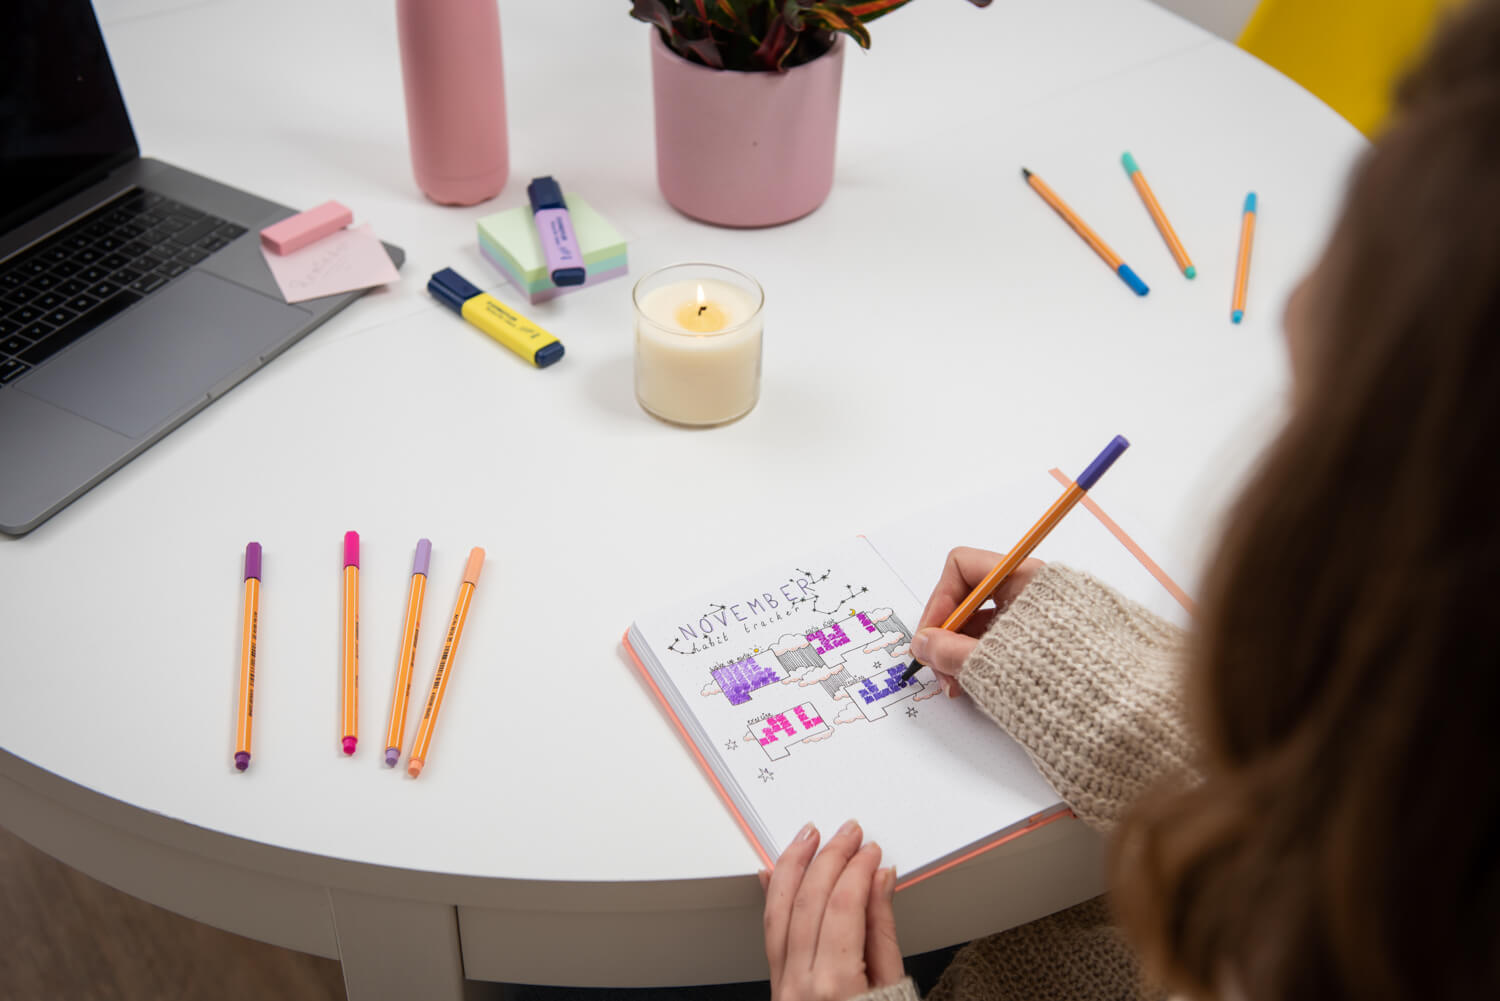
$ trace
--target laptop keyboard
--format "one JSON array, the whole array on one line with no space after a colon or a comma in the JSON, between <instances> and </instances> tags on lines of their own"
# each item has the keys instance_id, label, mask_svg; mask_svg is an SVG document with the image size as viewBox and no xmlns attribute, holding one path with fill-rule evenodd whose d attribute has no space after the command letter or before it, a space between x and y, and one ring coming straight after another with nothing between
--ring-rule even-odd
<instances>
[{"instance_id":1,"label":"laptop keyboard","mask_svg":"<svg viewBox=\"0 0 1500 1001\"><path fill-rule=\"evenodd\" d=\"M0 264L0 386L7 384L133 304L156 291L245 232L245 228L151 192L134 187L35 246Z\"/></svg>"}]
</instances>

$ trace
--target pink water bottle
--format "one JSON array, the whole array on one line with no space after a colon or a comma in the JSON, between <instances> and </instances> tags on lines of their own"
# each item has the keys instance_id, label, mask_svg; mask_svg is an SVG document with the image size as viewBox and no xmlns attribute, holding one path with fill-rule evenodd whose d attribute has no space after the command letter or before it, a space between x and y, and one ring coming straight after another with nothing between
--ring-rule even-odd
<instances>
[{"instance_id":1,"label":"pink water bottle","mask_svg":"<svg viewBox=\"0 0 1500 1001\"><path fill-rule=\"evenodd\" d=\"M471 205L498 195L508 179L509 162L500 29L497 0L396 0L409 137L414 174L419 187L431 199L442 204Z\"/></svg>"}]
</instances>

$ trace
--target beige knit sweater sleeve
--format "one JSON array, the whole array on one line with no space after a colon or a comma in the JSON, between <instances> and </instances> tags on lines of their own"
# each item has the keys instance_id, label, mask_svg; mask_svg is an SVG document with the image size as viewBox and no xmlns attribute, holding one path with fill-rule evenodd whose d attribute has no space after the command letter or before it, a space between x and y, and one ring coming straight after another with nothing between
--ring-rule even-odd
<instances>
[{"instance_id":1,"label":"beige knit sweater sleeve","mask_svg":"<svg viewBox=\"0 0 1500 1001\"><path fill-rule=\"evenodd\" d=\"M959 673L960 684L976 703L1026 749L1045 777L1082 820L1101 830L1111 830L1140 794L1163 779L1193 780L1193 742L1181 710L1181 671L1186 634L1092 577L1061 565L1049 564L1038 572L1008 608L997 616ZM1111 920L1102 897L1036 921L971 943L957 954L927 1001L1134 1001L1163 998L1163 993L1142 983L1138 963ZM909 1001L916 993L909 981L861 996L855 1001Z\"/></svg>"},{"instance_id":2,"label":"beige knit sweater sleeve","mask_svg":"<svg viewBox=\"0 0 1500 1001\"><path fill-rule=\"evenodd\" d=\"M1024 747L1050 784L1084 822L1105 831L1112 829L1138 795L1165 778L1191 778L1194 744L1181 710L1181 673L1186 633L1084 573L1051 563L1040 570L1004 613L997 616L961 670L958 681L977 704Z\"/></svg>"}]
</instances>

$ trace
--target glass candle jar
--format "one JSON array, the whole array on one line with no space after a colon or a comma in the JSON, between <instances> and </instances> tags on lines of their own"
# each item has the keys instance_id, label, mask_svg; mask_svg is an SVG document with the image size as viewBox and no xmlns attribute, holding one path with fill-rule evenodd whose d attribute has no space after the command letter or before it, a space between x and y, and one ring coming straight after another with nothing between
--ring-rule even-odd
<instances>
[{"instance_id":1,"label":"glass candle jar","mask_svg":"<svg viewBox=\"0 0 1500 1001\"><path fill-rule=\"evenodd\" d=\"M730 268L700 262L665 267L640 278L633 291L636 325L635 348L635 390L641 407L665 421L690 426L710 426L734 421L749 412L758 400L761 370L764 294L754 278Z\"/></svg>"}]
</instances>

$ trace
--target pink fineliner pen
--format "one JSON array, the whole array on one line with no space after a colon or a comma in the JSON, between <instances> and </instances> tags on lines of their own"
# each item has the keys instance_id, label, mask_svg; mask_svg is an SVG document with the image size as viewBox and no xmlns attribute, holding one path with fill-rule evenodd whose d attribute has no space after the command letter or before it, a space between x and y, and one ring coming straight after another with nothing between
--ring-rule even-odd
<instances>
[{"instance_id":1,"label":"pink fineliner pen","mask_svg":"<svg viewBox=\"0 0 1500 1001\"><path fill-rule=\"evenodd\" d=\"M356 751L358 724L358 610L359 537L357 532L348 531L344 539L344 587L342 663L342 704L340 745L345 755L351 755Z\"/></svg>"}]
</instances>

